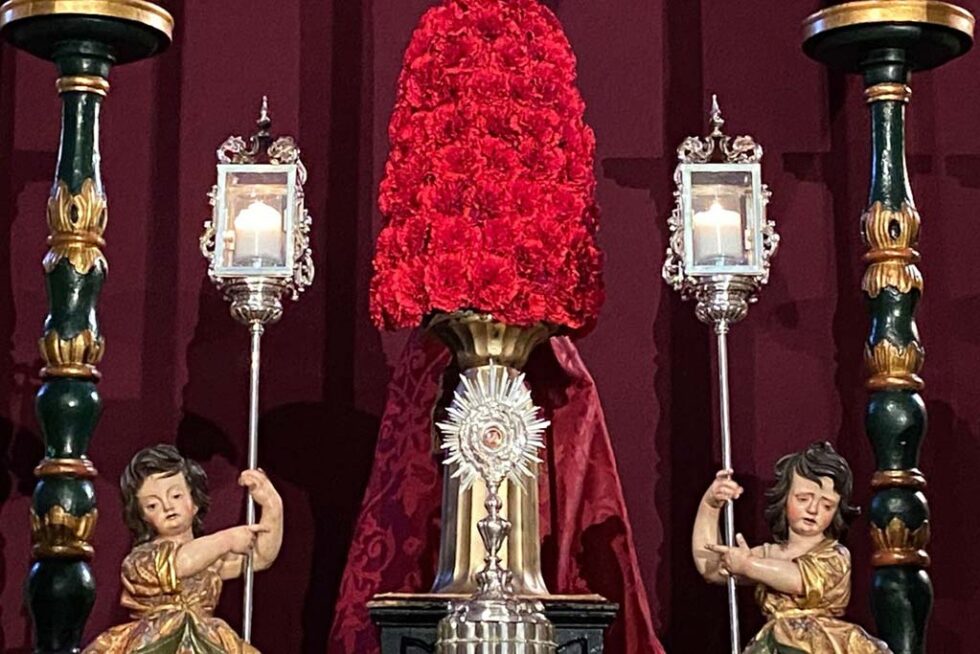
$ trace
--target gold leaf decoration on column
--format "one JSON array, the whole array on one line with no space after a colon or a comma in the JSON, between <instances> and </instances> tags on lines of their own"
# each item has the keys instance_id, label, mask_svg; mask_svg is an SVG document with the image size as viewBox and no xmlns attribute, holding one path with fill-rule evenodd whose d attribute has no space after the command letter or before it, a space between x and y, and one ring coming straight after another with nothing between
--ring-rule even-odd
<instances>
[{"instance_id":1,"label":"gold leaf decoration on column","mask_svg":"<svg viewBox=\"0 0 980 654\"><path fill-rule=\"evenodd\" d=\"M872 523L871 528L871 536L875 551L872 556L872 563L875 567L897 565L918 565L924 567L928 566L930 562L930 557L924 549L930 538L929 523L927 519L913 532L900 517L894 516L883 530L879 527Z\"/></svg>"},{"instance_id":2,"label":"gold leaf decoration on column","mask_svg":"<svg viewBox=\"0 0 980 654\"><path fill-rule=\"evenodd\" d=\"M862 216L862 234L871 251L864 255L864 260L869 263L862 282L862 289L872 298L877 297L884 288L892 287L903 293L908 293L914 288L921 292L923 288L923 277L916 265L920 258L919 253L914 249L918 242L921 220L917 211L907 203L903 203L900 210L888 209L878 200Z\"/></svg>"},{"instance_id":3,"label":"gold leaf decoration on column","mask_svg":"<svg viewBox=\"0 0 980 654\"><path fill-rule=\"evenodd\" d=\"M76 516L69 513L61 506L55 505L43 516L39 516L31 508L33 554L36 558L59 557L74 557L91 558L94 550L90 542L96 526L98 511L94 509L82 516Z\"/></svg>"},{"instance_id":4,"label":"gold leaf decoration on column","mask_svg":"<svg viewBox=\"0 0 980 654\"><path fill-rule=\"evenodd\" d=\"M870 390L921 390L924 386L924 382L918 374L921 370L924 362L924 349L917 342L913 341L903 348L887 340L881 340L872 348L865 346L865 361L872 376L866 381L866 387Z\"/></svg>"},{"instance_id":5,"label":"gold leaf decoration on column","mask_svg":"<svg viewBox=\"0 0 980 654\"><path fill-rule=\"evenodd\" d=\"M864 94L868 105L875 102L892 101L896 101L908 104L912 94L912 90L907 84L884 82L876 84L865 89Z\"/></svg>"},{"instance_id":6,"label":"gold leaf decoration on column","mask_svg":"<svg viewBox=\"0 0 980 654\"><path fill-rule=\"evenodd\" d=\"M36 477L68 476L79 478L94 478L98 476L98 472L94 465L88 458L83 456L82 458L52 458L46 457L33 469Z\"/></svg>"},{"instance_id":7,"label":"gold leaf decoration on column","mask_svg":"<svg viewBox=\"0 0 980 654\"><path fill-rule=\"evenodd\" d=\"M70 339L63 339L56 330L49 330L39 342L40 351L46 365L41 372L42 377L58 376L63 377L100 377L94 365L101 361L104 350L104 338L96 337L91 330L86 329Z\"/></svg>"},{"instance_id":8,"label":"gold leaf decoration on column","mask_svg":"<svg viewBox=\"0 0 980 654\"><path fill-rule=\"evenodd\" d=\"M924 490L927 486L927 481L921 470L917 468L902 470L879 470L874 473L872 480L872 488L878 489L885 488L912 488L918 490Z\"/></svg>"},{"instance_id":9,"label":"gold leaf decoration on column","mask_svg":"<svg viewBox=\"0 0 980 654\"><path fill-rule=\"evenodd\" d=\"M107 205L105 196L98 192L92 178L83 181L79 194L72 194L67 184L63 181L58 182L53 195L49 198L47 208L47 220L50 233L48 240L50 249L43 261L45 271L50 273L61 260L66 258L78 273L84 275L99 261L105 270L108 264L101 250L105 245L103 235L107 222Z\"/></svg>"}]
</instances>

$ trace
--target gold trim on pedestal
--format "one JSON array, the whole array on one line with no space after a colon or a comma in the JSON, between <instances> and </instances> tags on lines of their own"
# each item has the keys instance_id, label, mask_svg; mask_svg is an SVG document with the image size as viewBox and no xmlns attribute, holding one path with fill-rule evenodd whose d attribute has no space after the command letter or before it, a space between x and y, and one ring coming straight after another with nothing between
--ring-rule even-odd
<instances>
[{"instance_id":1,"label":"gold trim on pedestal","mask_svg":"<svg viewBox=\"0 0 980 654\"><path fill-rule=\"evenodd\" d=\"M105 196L97 190L92 177L83 181L79 194L72 194L67 184L60 180L47 204L47 221L51 235L47 238L50 249L43 261L45 271L50 273L61 259L67 258L76 272L85 276L98 261L106 268L107 262L101 250L106 245L102 236L107 224L107 204Z\"/></svg>"},{"instance_id":2,"label":"gold trim on pedestal","mask_svg":"<svg viewBox=\"0 0 980 654\"><path fill-rule=\"evenodd\" d=\"M79 478L94 478L99 475L93 463L87 458L74 459L62 458L45 458L35 467L34 472L35 476L39 478L53 476L69 476Z\"/></svg>"},{"instance_id":3,"label":"gold trim on pedestal","mask_svg":"<svg viewBox=\"0 0 980 654\"><path fill-rule=\"evenodd\" d=\"M883 101L898 101L904 103L909 103L912 93L911 87L905 84L897 83L886 83L873 84L865 89L864 93L867 104Z\"/></svg>"},{"instance_id":4,"label":"gold trim on pedestal","mask_svg":"<svg viewBox=\"0 0 980 654\"><path fill-rule=\"evenodd\" d=\"M914 288L921 292L923 288L923 277L916 264L920 255L914 248L918 242L921 219L916 209L905 201L899 210L888 209L881 201L876 201L861 217L862 232L870 250L862 258L869 264L862 281L862 289L872 298L877 297L885 287L894 287L902 293L908 293Z\"/></svg>"},{"instance_id":5,"label":"gold trim on pedestal","mask_svg":"<svg viewBox=\"0 0 980 654\"><path fill-rule=\"evenodd\" d=\"M69 513L60 506L55 504L44 517L39 517L32 507L31 512L33 555L37 558L59 557L74 558L92 558L95 549L89 542L93 536L99 512L94 508L88 513L82 516L76 516Z\"/></svg>"},{"instance_id":6,"label":"gold trim on pedestal","mask_svg":"<svg viewBox=\"0 0 980 654\"><path fill-rule=\"evenodd\" d=\"M96 94L103 97L107 95L110 87L109 82L104 78L92 75L72 75L68 76L59 77L56 82L56 88L59 94L70 92L84 92Z\"/></svg>"},{"instance_id":7,"label":"gold trim on pedestal","mask_svg":"<svg viewBox=\"0 0 980 654\"><path fill-rule=\"evenodd\" d=\"M366 604L368 608L395 607L402 607L425 601L442 601L465 600L471 597L471 593L408 593L388 592L375 594ZM515 593L518 598L533 599L541 600L545 603L554 602L575 602L585 604L603 604L611 602L608 598L597 594L549 594L543 597L539 595Z\"/></svg>"},{"instance_id":8,"label":"gold trim on pedestal","mask_svg":"<svg viewBox=\"0 0 980 654\"><path fill-rule=\"evenodd\" d=\"M172 40L174 20L170 13L158 5L142 0L9 0L0 7L0 28L22 19L62 14L75 15L89 15L120 19L143 24L161 32Z\"/></svg>"},{"instance_id":9,"label":"gold trim on pedestal","mask_svg":"<svg viewBox=\"0 0 980 654\"><path fill-rule=\"evenodd\" d=\"M921 490L925 489L927 485L926 479L920 470L914 468L906 470L880 470L875 472L871 482L872 488L876 489L897 487Z\"/></svg>"},{"instance_id":10,"label":"gold trim on pedestal","mask_svg":"<svg viewBox=\"0 0 980 654\"><path fill-rule=\"evenodd\" d=\"M964 33L972 38L975 25L975 18L970 12L956 5L934 0L860 0L832 6L810 15L803 23L804 41L823 32L850 26L875 23L907 23L930 24L949 28Z\"/></svg>"},{"instance_id":11,"label":"gold trim on pedestal","mask_svg":"<svg viewBox=\"0 0 980 654\"><path fill-rule=\"evenodd\" d=\"M923 567L929 567L930 557L924 549L930 538L930 529L928 520L924 521L916 530L911 531L900 517L896 516L889 521L887 526L883 529L871 523L871 536L875 551L872 555L872 565L876 567L899 565L917 565Z\"/></svg>"},{"instance_id":12,"label":"gold trim on pedestal","mask_svg":"<svg viewBox=\"0 0 980 654\"><path fill-rule=\"evenodd\" d=\"M95 336L91 330L86 329L70 339L63 339L56 330L49 330L39 342L39 348L46 365L41 371L41 377L101 377L95 366L101 361L104 351L105 343L103 338Z\"/></svg>"},{"instance_id":13,"label":"gold trim on pedestal","mask_svg":"<svg viewBox=\"0 0 980 654\"><path fill-rule=\"evenodd\" d=\"M919 344L913 341L903 348L885 339L877 343L873 349L865 346L865 361L872 375L866 382L866 387L871 391L886 390L923 390L924 382L918 374L921 370L924 362L924 350Z\"/></svg>"},{"instance_id":14,"label":"gold trim on pedestal","mask_svg":"<svg viewBox=\"0 0 980 654\"><path fill-rule=\"evenodd\" d=\"M865 382L866 389L873 392L887 390L899 390L920 391L924 389L924 381L917 375L883 375L870 378Z\"/></svg>"}]
</instances>

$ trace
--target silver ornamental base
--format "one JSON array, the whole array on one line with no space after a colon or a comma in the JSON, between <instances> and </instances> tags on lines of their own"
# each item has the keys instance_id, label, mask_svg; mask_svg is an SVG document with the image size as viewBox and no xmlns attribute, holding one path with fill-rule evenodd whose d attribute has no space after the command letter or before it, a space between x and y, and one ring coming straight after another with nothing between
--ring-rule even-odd
<instances>
[{"instance_id":1,"label":"silver ornamental base","mask_svg":"<svg viewBox=\"0 0 980 654\"><path fill-rule=\"evenodd\" d=\"M556 652L554 627L543 614L543 607L539 602L509 597L497 599L472 599L466 602L454 603L452 612L438 624L436 654L552 654Z\"/></svg>"},{"instance_id":2,"label":"silver ornamental base","mask_svg":"<svg viewBox=\"0 0 980 654\"><path fill-rule=\"evenodd\" d=\"M283 314L282 296L288 292L288 279L261 277L247 277L220 282L220 287L226 299L230 301L230 313L239 322L246 325L258 323L262 325L277 323Z\"/></svg>"}]
</instances>

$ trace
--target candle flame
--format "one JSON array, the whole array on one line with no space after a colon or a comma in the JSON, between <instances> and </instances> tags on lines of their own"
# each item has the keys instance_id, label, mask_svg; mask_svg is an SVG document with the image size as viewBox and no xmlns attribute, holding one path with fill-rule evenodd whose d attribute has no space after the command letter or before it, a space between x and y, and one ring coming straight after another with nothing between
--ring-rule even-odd
<instances>
[{"instance_id":1,"label":"candle flame","mask_svg":"<svg viewBox=\"0 0 980 654\"><path fill-rule=\"evenodd\" d=\"M714 200L707 211L696 212L694 216L695 224L728 225L741 225L741 217L739 213L725 208L718 200Z\"/></svg>"}]
</instances>

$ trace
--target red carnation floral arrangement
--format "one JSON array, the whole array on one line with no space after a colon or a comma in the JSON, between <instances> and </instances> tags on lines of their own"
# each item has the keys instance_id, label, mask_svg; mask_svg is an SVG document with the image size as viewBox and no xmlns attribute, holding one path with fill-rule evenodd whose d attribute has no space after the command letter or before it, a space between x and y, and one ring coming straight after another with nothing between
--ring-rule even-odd
<instances>
[{"instance_id":1,"label":"red carnation floral arrangement","mask_svg":"<svg viewBox=\"0 0 980 654\"><path fill-rule=\"evenodd\" d=\"M601 275L602 256L594 241L598 223L593 165L596 138L583 119L585 105L574 83L576 59L555 15L535 0L447 0L424 15L407 49L389 129L391 147L378 202L385 221L377 242L371 291L371 316L377 326L392 329L415 326L432 313L468 309L493 315L498 321L521 326L547 321L580 332L593 324L604 297Z\"/></svg>"}]
</instances>

